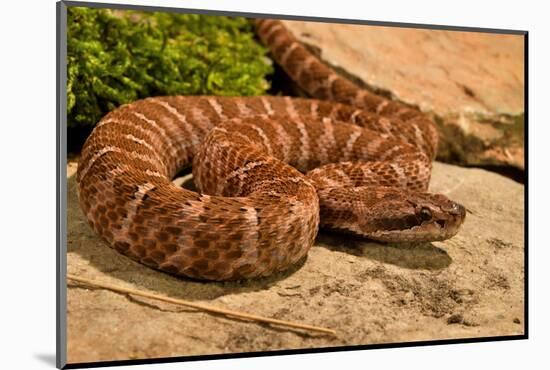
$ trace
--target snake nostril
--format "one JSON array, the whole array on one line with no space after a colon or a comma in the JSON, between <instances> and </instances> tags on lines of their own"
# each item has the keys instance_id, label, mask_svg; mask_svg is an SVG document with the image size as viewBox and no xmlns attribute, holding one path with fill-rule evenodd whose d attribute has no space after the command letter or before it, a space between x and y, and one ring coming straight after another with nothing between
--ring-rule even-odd
<instances>
[{"instance_id":1,"label":"snake nostril","mask_svg":"<svg viewBox=\"0 0 550 370\"><path fill-rule=\"evenodd\" d=\"M445 228L446 224L445 220L437 220L436 222L441 228Z\"/></svg>"},{"instance_id":2,"label":"snake nostril","mask_svg":"<svg viewBox=\"0 0 550 370\"><path fill-rule=\"evenodd\" d=\"M464 218L466 214L466 208L463 206L457 203L456 205L458 209L458 213L460 214L461 218Z\"/></svg>"},{"instance_id":3,"label":"snake nostril","mask_svg":"<svg viewBox=\"0 0 550 370\"><path fill-rule=\"evenodd\" d=\"M464 218L466 211L465 207L458 203L454 203L451 208L451 212L458 215L462 215L460 216Z\"/></svg>"}]
</instances>

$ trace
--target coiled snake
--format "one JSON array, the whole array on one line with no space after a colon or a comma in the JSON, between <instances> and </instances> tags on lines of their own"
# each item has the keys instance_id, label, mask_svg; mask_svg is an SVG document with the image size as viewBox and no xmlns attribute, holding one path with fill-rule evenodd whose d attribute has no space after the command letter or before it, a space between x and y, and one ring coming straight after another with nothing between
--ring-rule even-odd
<instances>
[{"instance_id":1,"label":"coiled snake","mask_svg":"<svg viewBox=\"0 0 550 370\"><path fill-rule=\"evenodd\" d=\"M372 94L338 75L307 50L278 20L256 20L258 36L270 49L273 57L300 87L318 100L284 97L245 97L173 96L148 98L119 107L102 118L85 143L78 168L77 179L80 205L94 231L118 251L144 264L173 274L208 280L227 280L264 276L286 269L304 257L314 242L319 226L349 231L378 241L401 242L423 242L447 239L456 234L465 217L465 208L441 195L426 193L438 139L437 131L432 121L416 110ZM191 163L199 193L181 188L170 182L177 172Z\"/></svg>"}]
</instances>

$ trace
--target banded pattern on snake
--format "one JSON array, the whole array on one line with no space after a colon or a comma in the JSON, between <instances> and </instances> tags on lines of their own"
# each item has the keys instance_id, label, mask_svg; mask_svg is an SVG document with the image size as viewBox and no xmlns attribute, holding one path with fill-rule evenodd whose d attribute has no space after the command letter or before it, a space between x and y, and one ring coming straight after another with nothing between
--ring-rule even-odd
<instances>
[{"instance_id":1,"label":"banded pattern on snake","mask_svg":"<svg viewBox=\"0 0 550 370\"><path fill-rule=\"evenodd\" d=\"M312 245L320 226L348 231L374 240L394 242L422 242L448 239L456 234L465 217L465 208L442 195L426 193L437 146L437 131L432 121L416 110L377 96L341 77L307 50L278 20L256 20L258 36L269 47L274 58L297 84L312 96L322 100L282 97L171 96L147 98L117 108L101 119L84 145L77 173L79 203L95 232L118 251L144 264L173 274L208 280L228 280L264 276L286 269L304 257ZM170 181L181 169L191 165L199 194L177 186Z\"/></svg>"}]
</instances>

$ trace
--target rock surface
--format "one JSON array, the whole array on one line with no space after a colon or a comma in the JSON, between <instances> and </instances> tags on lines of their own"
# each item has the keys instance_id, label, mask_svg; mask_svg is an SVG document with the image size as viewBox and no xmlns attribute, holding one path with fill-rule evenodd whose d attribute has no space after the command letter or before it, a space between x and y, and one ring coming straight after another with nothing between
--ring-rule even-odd
<instances>
[{"instance_id":1,"label":"rock surface","mask_svg":"<svg viewBox=\"0 0 550 370\"><path fill-rule=\"evenodd\" d=\"M438 158L446 162L471 165L504 165L524 169L524 40L522 35L513 35L371 26L289 21L284 21L286 26L325 61L370 89L381 94L417 107L433 117L439 126L442 137Z\"/></svg>"},{"instance_id":2,"label":"rock surface","mask_svg":"<svg viewBox=\"0 0 550 370\"><path fill-rule=\"evenodd\" d=\"M466 206L469 212L462 230L451 240L413 247L384 245L322 231L306 260L291 271L268 278L244 282L208 283L176 278L148 268L121 255L104 244L91 230L78 206L75 180L76 162L69 162L68 170L68 273L121 286L265 316L336 329L336 337L231 319L169 304L95 288L72 282L68 282L68 363L259 351L457 338L524 334L524 186L504 177L478 169L467 169L436 163L431 190L444 193Z\"/></svg>"}]
</instances>

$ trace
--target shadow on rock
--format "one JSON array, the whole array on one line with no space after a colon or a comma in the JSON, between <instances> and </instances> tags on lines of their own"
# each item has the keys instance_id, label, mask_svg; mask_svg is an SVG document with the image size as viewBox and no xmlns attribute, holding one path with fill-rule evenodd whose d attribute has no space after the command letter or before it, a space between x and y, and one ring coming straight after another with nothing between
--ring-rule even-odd
<instances>
[{"instance_id":1,"label":"shadow on rock","mask_svg":"<svg viewBox=\"0 0 550 370\"><path fill-rule=\"evenodd\" d=\"M384 263L390 264L405 268L412 269L440 270L446 268L451 264L452 260L446 251L433 245L432 243L410 244L382 244L374 242L349 234L338 233L333 231L321 230L317 238L316 245L327 248L330 250L344 252L357 256L361 256Z\"/></svg>"}]
</instances>

